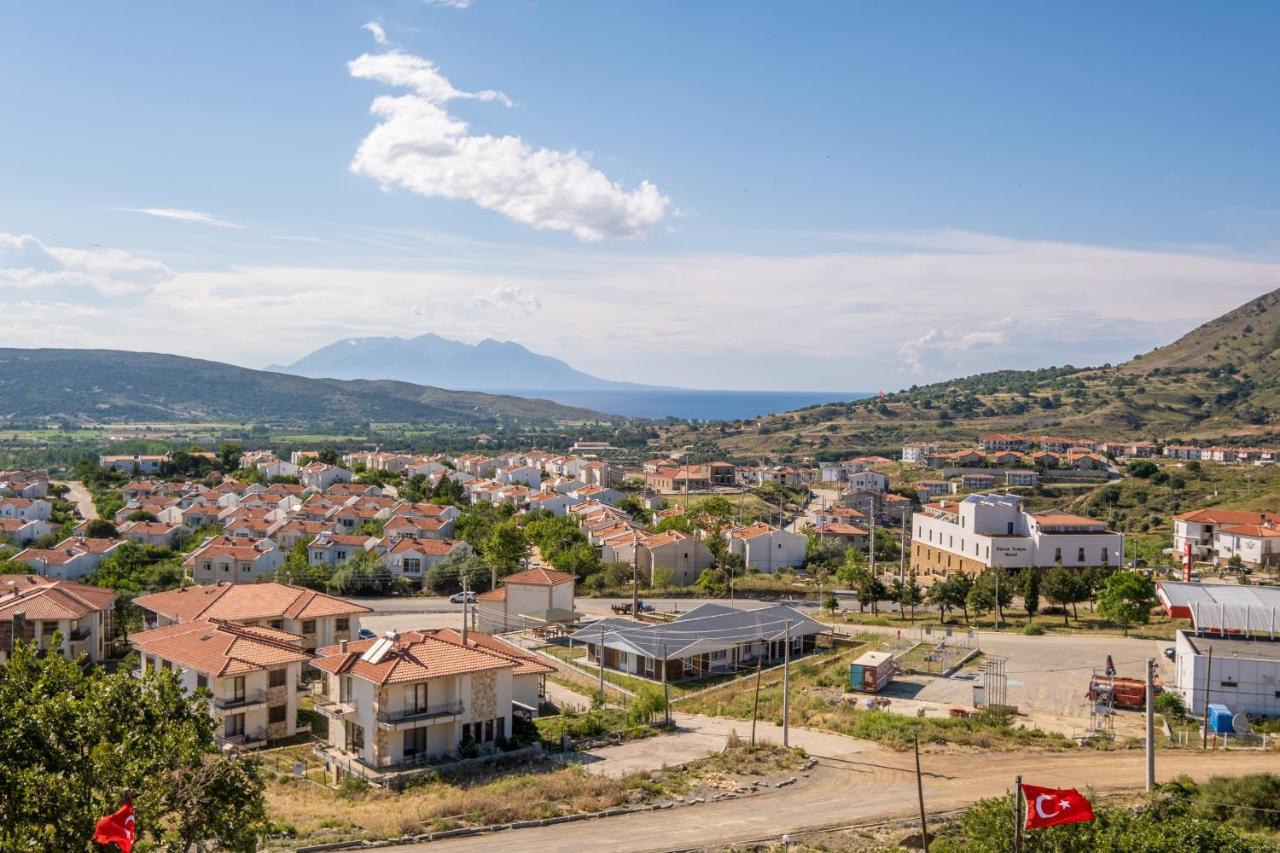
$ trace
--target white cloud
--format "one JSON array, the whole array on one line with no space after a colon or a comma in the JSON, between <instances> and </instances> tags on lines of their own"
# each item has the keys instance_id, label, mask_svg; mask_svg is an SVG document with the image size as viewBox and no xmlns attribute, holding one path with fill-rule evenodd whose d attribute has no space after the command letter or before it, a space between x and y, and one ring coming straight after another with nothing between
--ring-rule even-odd
<instances>
[{"instance_id":1,"label":"white cloud","mask_svg":"<svg viewBox=\"0 0 1280 853\"><path fill-rule=\"evenodd\" d=\"M486 293L480 294L472 298L472 304L479 308L497 311L522 313L529 314L539 311L542 307L541 301L534 295L527 292L519 286L499 286Z\"/></svg>"},{"instance_id":2,"label":"white cloud","mask_svg":"<svg viewBox=\"0 0 1280 853\"><path fill-rule=\"evenodd\" d=\"M125 251L113 249L98 249L88 250L47 246L31 235L13 235L0 233L0 294L8 287L31 290L47 288L56 289L61 293L69 288L85 288L103 296L119 296L144 292L172 276L172 271L164 264L154 260L137 257Z\"/></svg>"},{"instance_id":3,"label":"white cloud","mask_svg":"<svg viewBox=\"0 0 1280 853\"><path fill-rule=\"evenodd\" d=\"M370 21L362 24L361 29L368 31L371 35L376 44L384 46L388 44L388 38L382 25L376 21Z\"/></svg>"},{"instance_id":4,"label":"white cloud","mask_svg":"<svg viewBox=\"0 0 1280 853\"><path fill-rule=\"evenodd\" d=\"M243 229L243 225L220 218L213 215L193 210L166 208L118 208L124 211L144 214L155 217L193 224L201 224L215 227L233 229Z\"/></svg>"},{"instance_id":5,"label":"white cloud","mask_svg":"<svg viewBox=\"0 0 1280 853\"><path fill-rule=\"evenodd\" d=\"M386 190L399 186L424 196L466 200L537 229L568 230L584 241L642 238L671 211L671 201L647 180L628 192L576 152L531 147L518 136L496 136L471 133L468 124L447 111L449 101L464 99L496 101L510 107L511 99L497 90L459 91L429 60L397 51L381 54L366 54L347 64L351 76L411 90L409 95L376 97L370 110L380 121L358 146L350 169L374 179Z\"/></svg>"},{"instance_id":6,"label":"white cloud","mask_svg":"<svg viewBox=\"0 0 1280 853\"><path fill-rule=\"evenodd\" d=\"M34 237L0 236L0 298L14 309L5 316L4 339L16 345L65 345L173 352L255 366L290 360L335 340L368 335L413 335L428 331L466 340L510 339L608 378L697 387L885 389L990 370L1112 363L1164 342L1280 283L1280 262L1181 250L1149 251L974 235L937 237L917 233L890 245L882 235L850 251L781 256L712 253L665 255L621 251L509 251L503 246L425 243L372 251L368 262L309 267L230 264L216 269L171 271L162 262L120 250L84 251L46 246Z\"/></svg>"},{"instance_id":7,"label":"white cloud","mask_svg":"<svg viewBox=\"0 0 1280 853\"><path fill-rule=\"evenodd\" d=\"M460 9L460 10L469 8L472 4L473 0L420 0L426 5L432 5Z\"/></svg>"}]
</instances>

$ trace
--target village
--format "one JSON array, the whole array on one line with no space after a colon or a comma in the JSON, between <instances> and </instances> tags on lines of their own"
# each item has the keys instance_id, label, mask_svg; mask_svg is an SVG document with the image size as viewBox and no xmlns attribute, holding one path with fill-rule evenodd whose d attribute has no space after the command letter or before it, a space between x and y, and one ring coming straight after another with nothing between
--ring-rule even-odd
<instances>
[{"instance_id":1,"label":"village","mask_svg":"<svg viewBox=\"0 0 1280 853\"><path fill-rule=\"evenodd\" d=\"M1128 555L1125 535L1099 520L1059 509L1027 510L1025 500L1058 475L1118 481L1140 461L1266 466L1268 450L1213 457L1220 450L990 435L971 449L910 442L897 460L871 455L813 467L685 461L680 453L632 462L603 442L582 442L570 451L418 456L384 451L295 451L282 459L268 449L101 456L71 483L32 469L0 472L0 527L5 539L0 654L9 655L17 638L99 664L132 658L139 670L174 671L186 691L207 696L219 743L233 750L289 750L335 790L350 776L390 789L429 772L566 751L594 772L656 768L713 752L729 734L725 720L763 717L784 742L827 727L808 704L835 701L844 732L869 713L980 728L995 710L1001 738L1045 737L1083 745L1139 739L1147 694L1172 697L1163 714L1165 742L1184 747L1209 733L1226 747L1266 749L1280 709L1276 587L1274 514L1211 507L1173 516L1161 561L1152 565ZM636 747L595 718L589 735L553 722L630 706L657 690L655 740ZM796 697L772 684L763 714L740 704L754 676L794 670Z\"/></svg>"}]
</instances>

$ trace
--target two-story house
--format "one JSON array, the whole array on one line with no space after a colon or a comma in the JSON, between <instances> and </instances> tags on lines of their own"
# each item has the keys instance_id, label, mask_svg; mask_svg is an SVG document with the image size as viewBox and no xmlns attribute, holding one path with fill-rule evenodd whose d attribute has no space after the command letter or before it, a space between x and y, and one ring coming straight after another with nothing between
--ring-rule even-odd
<instances>
[{"instance_id":1,"label":"two-story house","mask_svg":"<svg viewBox=\"0 0 1280 853\"><path fill-rule=\"evenodd\" d=\"M187 694L203 688L210 692L210 710L217 724L217 739L223 743L250 748L293 737L297 732L297 716L302 666L311 656L302 646L302 638L276 628L204 620L170 625L132 635L130 641L140 654L140 670L174 670Z\"/></svg>"},{"instance_id":2,"label":"two-story house","mask_svg":"<svg viewBox=\"0 0 1280 853\"><path fill-rule=\"evenodd\" d=\"M107 659L115 630L114 614L117 595L113 590L34 575L0 575L0 660L5 660L12 651L15 637L34 643L42 650L51 648L55 633L61 638L60 651L70 659L85 656L95 662Z\"/></svg>"}]
</instances>

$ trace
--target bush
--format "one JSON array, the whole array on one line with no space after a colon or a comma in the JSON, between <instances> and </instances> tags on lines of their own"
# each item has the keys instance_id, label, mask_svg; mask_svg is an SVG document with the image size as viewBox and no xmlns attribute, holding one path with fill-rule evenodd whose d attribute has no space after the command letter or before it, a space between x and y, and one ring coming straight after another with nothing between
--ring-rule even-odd
<instances>
[{"instance_id":1,"label":"bush","mask_svg":"<svg viewBox=\"0 0 1280 853\"><path fill-rule=\"evenodd\" d=\"M1155 711L1161 714L1168 720L1179 721L1186 717L1186 705L1179 695L1169 692L1162 692L1155 697L1154 704Z\"/></svg>"},{"instance_id":2,"label":"bush","mask_svg":"<svg viewBox=\"0 0 1280 853\"><path fill-rule=\"evenodd\" d=\"M1042 625L1035 623L1029 623L1024 628L1022 634L1030 636L1039 636L1045 634L1045 630Z\"/></svg>"}]
</instances>

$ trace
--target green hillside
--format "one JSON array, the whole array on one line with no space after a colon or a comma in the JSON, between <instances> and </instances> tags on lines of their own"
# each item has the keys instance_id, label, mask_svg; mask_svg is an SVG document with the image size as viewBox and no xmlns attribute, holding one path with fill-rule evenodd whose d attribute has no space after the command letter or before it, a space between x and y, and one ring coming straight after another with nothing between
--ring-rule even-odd
<instances>
[{"instance_id":1,"label":"green hillside","mask_svg":"<svg viewBox=\"0 0 1280 853\"><path fill-rule=\"evenodd\" d=\"M323 380L242 368L217 362L160 354L103 350L42 349L0 349L0 421L58 417L102 423L152 421L265 423L358 421L451 423L479 426L500 419L523 422L557 422L611 419L604 415L543 400L432 388L400 382Z\"/></svg>"},{"instance_id":2,"label":"green hillside","mask_svg":"<svg viewBox=\"0 0 1280 853\"><path fill-rule=\"evenodd\" d=\"M664 443L693 446L738 457L786 460L838 458L849 453L896 449L903 441L932 438L971 441L982 433L1006 431L1100 438L1164 440L1219 440L1232 443L1275 441L1280 417L1280 291L1271 292L1203 325L1172 343L1119 365L1084 368L1069 366L1027 371L1001 371L911 388L884 397L812 407L752 421L672 428L664 438Z\"/></svg>"}]
</instances>

